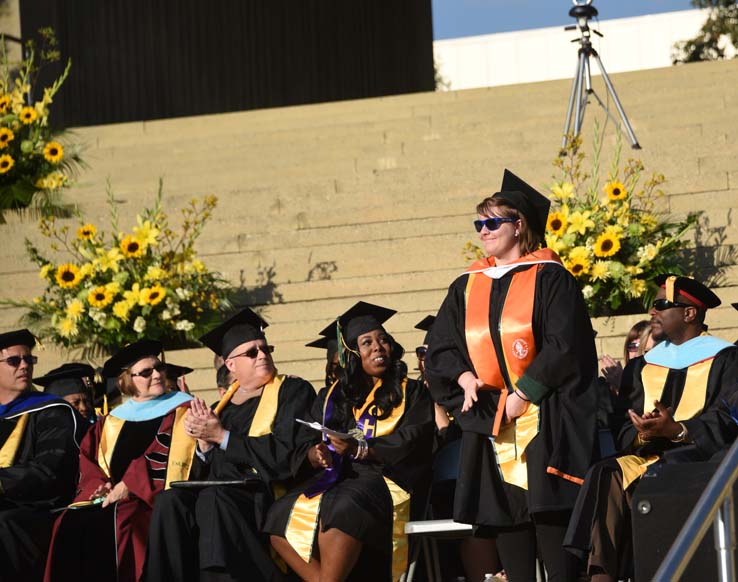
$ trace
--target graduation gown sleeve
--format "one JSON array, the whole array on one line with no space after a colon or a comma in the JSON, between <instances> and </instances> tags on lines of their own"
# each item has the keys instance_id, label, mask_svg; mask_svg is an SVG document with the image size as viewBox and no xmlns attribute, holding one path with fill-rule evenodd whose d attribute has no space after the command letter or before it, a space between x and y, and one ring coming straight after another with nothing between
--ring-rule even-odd
<instances>
[{"instance_id":1,"label":"graduation gown sleeve","mask_svg":"<svg viewBox=\"0 0 738 582\"><path fill-rule=\"evenodd\" d=\"M700 457L706 459L732 443L738 434L738 425L731 415L731 409L738 412L738 348L728 347L716 355L708 376L705 405L702 413L691 419L683 421L689 433L690 442L694 444ZM645 394L641 376L645 362L642 357L629 363L624 371L621 392L622 397L617 402L618 417L622 420L622 427L618 436L618 445L621 450L628 449L635 441L637 433L627 414L627 410L631 409L642 415L644 411L653 409L653 402L644 402ZM666 439L658 439L638 450L641 455L657 454L665 450L681 446L681 443L672 443ZM676 385L673 389L681 393L687 369L682 370L670 370L666 383Z\"/></svg>"},{"instance_id":2,"label":"graduation gown sleeve","mask_svg":"<svg viewBox=\"0 0 738 582\"><path fill-rule=\"evenodd\" d=\"M73 408L65 403L48 407L30 414L29 418L15 463L10 467L0 469L0 495L6 499L28 504L55 505L58 500L65 502L73 496L79 450L76 436L81 429L81 419Z\"/></svg>"},{"instance_id":3,"label":"graduation gown sleeve","mask_svg":"<svg viewBox=\"0 0 738 582\"><path fill-rule=\"evenodd\" d=\"M412 492L417 484L426 480L431 463L431 455L435 428L432 402L426 389L421 383L415 380L408 380L406 390L406 399L404 416L400 424L391 434L367 440L368 445L374 452L378 461L384 465L384 474L406 490Z\"/></svg>"},{"instance_id":4,"label":"graduation gown sleeve","mask_svg":"<svg viewBox=\"0 0 738 582\"><path fill-rule=\"evenodd\" d=\"M299 425L294 419L303 417L315 398L315 391L309 383L299 378L287 377L280 390L277 413L270 434L254 437L248 436L248 431L241 432L231 431L225 454L225 460L236 465L245 464L255 468L265 482L284 480L291 476L290 459L294 449Z\"/></svg>"}]
</instances>

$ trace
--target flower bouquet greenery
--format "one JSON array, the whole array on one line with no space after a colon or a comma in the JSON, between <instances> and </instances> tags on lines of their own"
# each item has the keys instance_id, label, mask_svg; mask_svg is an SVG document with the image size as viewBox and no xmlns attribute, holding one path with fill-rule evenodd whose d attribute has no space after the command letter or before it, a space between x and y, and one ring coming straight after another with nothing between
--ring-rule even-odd
<instances>
[{"instance_id":1,"label":"flower bouquet greenery","mask_svg":"<svg viewBox=\"0 0 738 582\"><path fill-rule=\"evenodd\" d=\"M618 136L612 161L605 181L600 180L600 159L602 140L595 130L595 145L590 174L582 168L586 157L581 150L581 138L569 139L569 147L553 162L558 171L550 188L552 207L548 217L546 237L547 245L559 255L567 268L580 283L584 297L593 316L616 314L623 311L647 309L656 291L649 283L658 274L669 272L683 274L682 250L686 244L681 236L696 226L699 216L696 212L679 221L670 221L657 210L657 199L664 195L660 187L666 181L662 174L654 173L644 177L644 165L640 160L630 159L621 164L621 142Z\"/></svg>"},{"instance_id":2,"label":"flower bouquet greenery","mask_svg":"<svg viewBox=\"0 0 738 582\"><path fill-rule=\"evenodd\" d=\"M170 227L168 217L161 207L162 189L161 182L155 204L136 216L137 225L129 233L119 232L117 207L110 191L108 197L111 213L111 235L100 232L94 224L82 222L74 233L68 225L59 227L55 218L44 218L39 222L40 232L50 240L50 249L64 258L49 259L27 239L26 248L31 258L39 267L39 275L46 283L44 294L29 301L3 300L3 304L27 308L22 321L40 337L67 348L82 348L82 357L96 357L143 337L159 339L168 347L185 347L221 320L221 312L229 308L227 283L219 274L209 271L197 257L194 245L217 202L216 196L209 196L200 201L193 199L182 211L182 227L176 232Z\"/></svg>"},{"instance_id":3,"label":"flower bouquet greenery","mask_svg":"<svg viewBox=\"0 0 738 582\"><path fill-rule=\"evenodd\" d=\"M2 53L0 57L0 222L4 222L4 213L8 210L18 210L34 205L46 214L62 209L57 200L59 191L69 185L70 177L82 162L77 146L62 143L61 134L53 130L49 123L49 109L54 97L69 74L72 62L68 62L62 74L51 86L44 88L42 100L32 103L32 78L37 71L35 44L26 44L28 57L15 66L9 62L4 42L0 42ZM46 29L41 31L46 47L41 50L41 62L52 62L58 59L53 32Z\"/></svg>"}]
</instances>

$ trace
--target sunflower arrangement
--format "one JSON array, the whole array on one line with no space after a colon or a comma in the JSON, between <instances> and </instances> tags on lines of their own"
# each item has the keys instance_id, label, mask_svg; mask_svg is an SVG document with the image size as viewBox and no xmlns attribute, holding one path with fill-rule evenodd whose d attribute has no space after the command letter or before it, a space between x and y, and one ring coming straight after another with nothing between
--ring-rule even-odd
<instances>
[{"instance_id":1,"label":"sunflower arrangement","mask_svg":"<svg viewBox=\"0 0 738 582\"><path fill-rule=\"evenodd\" d=\"M53 130L50 123L50 105L69 73L72 62L68 62L61 76L50 86L43 89L41 100L33 102L33 81L40 64L52 63L59 58L54 35L50 28L40 31L44 42L38 59L35 43L26 44L28 57L19 63L10 62L3 42L0 57L0 222L4 222L3 214L9 210L18 210L34 206L46 213L60 212L64 209L57 201L61 190L69 186L72 175L82 163L78 146L71 144L63 144L62 134Z\"/></svg>"},{"instance_id":2,"label":"sunflower arrangement","mask_svg":"<svg viewBox=\"0 0 738 582\"><path fill-rule=\"evenodd\" d=\"M112 234L108 235L78 216L80 224L76 230L52 217L41 219L38 230L49 240L50 247L62 260L50 259L27 239L26 246L29 256L39 266L39 276L46 284L44 294L29 301L4 300L0 303L28 309L22 320L40 337L67 348L82 348L82 357L92 357L104 354L144 336L161 339L168 348L193 345L196 338L221 320L222 311L230 308L227 282L217 273L209 271L197 256L193 246L217 204L215 195L193 200L182 210L182 226L176 231L169 226L169 218L162 208L162 183L153 206L138 214L131 232L119 232L117 208L112 193L108 193Z\"/></svg>"},{"instance_id":3,"label":"sunflower arrangement","mask_svg":"<svg viewBox=\"0 0 738 582\"><path fill-rule=\"evenodd\" d=\"M684 263L681 252L685 244L681 236L696 226L699 216L695 213L680 221L671 221L658 210L658 199L664 195L661 187L666 178L657 172L645 177L645 168L641 160L629 159L621 164L621 140L617 140L611 165L604 181L599 177L602 140L596 131L591 173L584 170L586 156L581 150L581 138L569 139L570 146L553 163L558 171L550 188L552 207L547 221L546 245L556 252L580 284L592 316L615 314L630 310L638 311L648 306L655 293L649 282L657 275L665 272L682 273Z\"/></svg>"}]
</instances>

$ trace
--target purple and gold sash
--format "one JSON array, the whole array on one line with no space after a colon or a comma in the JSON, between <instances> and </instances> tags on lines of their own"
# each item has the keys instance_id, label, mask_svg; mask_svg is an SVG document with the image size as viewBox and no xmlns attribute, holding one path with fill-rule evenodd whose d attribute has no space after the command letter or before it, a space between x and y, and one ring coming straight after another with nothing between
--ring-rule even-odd
<instances>
[{"instance_id":1,"label":"purple and gold sash","mask_svg":"<svg viewBox=\"0 0 738 582\"><path fill-rule=\"evenodd\" d=\"M310 562L319 518L322 495L338 481L344 457L332 451L333 466L324 470L316 482L298 497L292 509L285 532L285 538L305 562ZM390 479L383 477L393 502L393 535L392 574L393 580L398 580L405 570L407 562L407 542L404 527L409 518L410 495ZM376 382L361 408L354 410L354 417L358 427L364 434L365 438L373 438L385 436L393 433L403 416L405 411L407 378L402 381L402 401L386 419L377 419L377 408L373 398L382 383L381 379ZM337 381L329 389L325 400L323 412L323 424L325 427L332 417L334 404L333 399Z\"/></svg>"}]
</instances>

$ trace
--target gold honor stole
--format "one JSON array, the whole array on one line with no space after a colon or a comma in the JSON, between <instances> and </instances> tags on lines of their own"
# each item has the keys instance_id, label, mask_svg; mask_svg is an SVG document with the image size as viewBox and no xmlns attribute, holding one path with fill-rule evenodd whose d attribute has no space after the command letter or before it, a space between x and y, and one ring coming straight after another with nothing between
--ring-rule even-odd
<instances>
[{"instance_id":1,"label":"gold honor stole","mask_svg":"<svg viewBox=\"0 0 738 582\"><path fill-rule=\"evenodd\" d=\"M485 389L500 391L500 396L492 430L493 442L498 464L506 482L527 489L527 471L524 450L538 433L539 407L531 402L524 413L512 423L502 426L508 391L500 365L505 367L513 390L517 390L516 384L537 354L532 326L536 279L540 264L514 274L504 302L499 324L499 331L502 349L503 363L497 358L490 328L490 298L494 279L480 272L469 272L465 295L466 306L465 327L467 350L477 375L485 383ZM534 253L521 257L516 263L551 261L561 264L559 257L549 249L540 249ZM494 266L494 257L479 261L470 267L470 271Z\"/></svg>"},{"instance_id":2,"label":"gold honor stole","mask_svg":"<svg viewBox=\"0 0 738 582\"><path fill-rule=\"evenodd\" d=\"M703 410L706 398L709 375L714 357L696 363L688 367L684 386L680 400L673 416L677 422L691 419L699 415ZM670 368L665 367L654 364L647 364L642 368L641 377L644 388L644 412L654 400L661 400L662 395ZM658 455L643 457L636 455L626 455L616 459L623 473L623 488L626 489L646 472L648 466L654 463L659 459Z\"/></svg>"},{"instance_id":3,"label":"gold honor stole","mask_svg":"<svg viewBox=\"0 0 738 582\"><path fill-rule=\"evenodd\" d=\"M179 405L175 410L175 416L172 427L172 434L167 463L167 475L164 488L169 490L171 482L188 479L194 456L196 444L196 440L188 435L184 428L184 419L189 407ZM108 478L110 478L110 465L117 440L126 421L117 417L108 415L105 419L98 449L98 464Z\"/></svg>"},{"instance_id":4,"label":"gold honor stole","mask_svg":"<svg viewBox=\"0 0 738 582\"><path fill-rule=\"evenodd\" d=\"M18 419L14 428L8 437L0 450L0 468L6 468L10 467L14 464L22 438L25 429L28 421L28 414L23 414Z\"/></svg>"},{"instance_id":5,"label":"gold honor stole","mask_svg":"<svg viewBox=\"0 0 738 582\"><path fill-rule=\"evenodd\" d=\"M302 493L294 504L286 527L285 538L305 562L310 562L317 527L322 493L309 499ZM406 569L408 556L407 538L405 532L405 525L409 519L410 503L410 494L384 475L384 480L393 501L392 580L399 580ZM365 422L362 431L371 438L385 436L393 433L405 411L407 377L402 381L402 403L394 409L388 418L380 420L375 418L373 423ZM375 393L382 383L381 378L375 384L362 407L354 410L354 416L357 421L367 412L374 414L372 410ZM337 382L330 387L325 399L323 420L325 423L325 409Z\"/></svg>"}]
</instances>

